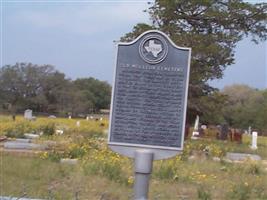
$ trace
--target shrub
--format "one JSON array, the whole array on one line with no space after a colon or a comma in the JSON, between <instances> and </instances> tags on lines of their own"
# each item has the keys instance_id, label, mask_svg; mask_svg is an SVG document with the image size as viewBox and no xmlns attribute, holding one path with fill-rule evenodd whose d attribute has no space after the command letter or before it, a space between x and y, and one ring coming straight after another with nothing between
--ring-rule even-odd
<instances>
[{"instance_id":1,"label":"shrub","mask_svg":"<svg viewBox=\"0 0 267 200\"><path fill-rule=\"evenodd\" d=\"M197 192L198 196L198 199L203 200L211 200L212 199L211 196L210 192L205 190L203 187L199 187L201 188L198 188Z\"/></svg>"},{"instance_id":2,"label":"shrub","mask_svg":"<svg viewBox=\"0 0 267 200\"><path fill-rule=\"evenodd\" d=\"M175 175L175 171L173 166L172 165L164 164L162 163L159 168L159 169L156 170L154 174L155 176L156 177L160 179L173 179L174 175Z\"/></svg>"},{"instance_id":3,"label":"shrub","mask_svg":"<svg viewBox=\"0 0 267 200\"><path fill-rule=\"evenodd\" d=\"M250 162L246 168L247 173L255 175L259 175L261 172L261 168L259 164L255 162Z\"/></svg>"},{"instance_id":4,"label":"shrub","mask_svg":"<svg viewBox=\"0 0 267 200\"><path fill-rule=\"evenodd\" d=\"M50 123L40 126L39 130L41 133L42 131L44 135L50 136L54 134L55 132L55 127L56 129L55 123Z\"/></svg>"},{"instance_id":5,"label":"shrub","mask_svg":"<svg viewBox=\"0 0 267 200\"><path fill-rule=\"evenodd\" d=\"M232 190L228 195L229 199L238 200L246 200L250 199L250 196L251 188L246 181L245 183L234 186Z\"/></svg>"}]
</instances>

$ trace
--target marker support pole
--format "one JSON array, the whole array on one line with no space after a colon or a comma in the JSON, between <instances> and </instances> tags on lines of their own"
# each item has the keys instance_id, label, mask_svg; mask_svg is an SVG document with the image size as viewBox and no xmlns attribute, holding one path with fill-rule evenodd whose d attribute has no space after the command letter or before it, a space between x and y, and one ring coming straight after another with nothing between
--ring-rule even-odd
<instances>
[{"instance_id":1,"label":"marker support pole","mask_svg":"<svg viewBox=\"0 0 267 200\"><path fill-rule=\"evenodd\" d=\"M135 175L134 194L134 199L137 200L146 200L148 199L149 181L150 175L152 171L153 163L153 154L152 152L148 150L141 149L135 151Z\"/></svg>"}]
</instances>

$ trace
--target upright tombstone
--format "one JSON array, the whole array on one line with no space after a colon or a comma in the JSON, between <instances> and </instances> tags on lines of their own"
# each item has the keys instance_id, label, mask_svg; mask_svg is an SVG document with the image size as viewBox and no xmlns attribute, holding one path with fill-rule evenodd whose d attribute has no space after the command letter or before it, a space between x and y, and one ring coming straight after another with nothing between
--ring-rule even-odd
<instances>
[{"instance_id":1,"label":"upright tombstone","mask_svg":"<svg viewBox=\"0 0 267 200\"><path fill-rule=\"evenodd\" d=\"M254 131L252 133L252 142L251 149L255 150L255 149L259 148L257 146L257 142L258 132Z\"/></svg>"},{"instance_id":2,"label":"upright tombstone","mask_svg":"<svg viewBox=\"0 0 267 200\"><path fill-rule=\"evenodd\" d=\"M24 114L24 118L28 120L31 120L33 118L32 114L32 110L28 109L26 110L25 110Z\"/></svg>"},{"instance_id":3,"label":"upright tombstone","mask_svg":"<svg viewBox=\"0 0 267 200\"><path fill-rule=\"evenodd\" d=\"M251 135L252 131L250 130L252 130L250 125L248 129L248 134Z\"/></svg>"},{"instance_id":4,"label":"upright tombstone","mask_svg":"<svg viewBox=\"0 0 267 200\"><path fill-rule=\"evenodd\" d=\"M198 139L199 135L199 117L198 114L195 120L194 129L192 134L191 139Z\"/></svg>"},{"instance_id":5,"label":"upright tombstone","mask_svg":"<svg viewBox=\"0 0 267 200\"><path fill-rule=\"evenodd\" d=\"M186 113L189 72L191 49L176 46L165 34L159 31L152 30L144 33L131 43L118 43L115 77L113 86L108 144L112 150L121 154L135 159L135 199L147 199L149 175L151 173L153 160L168 158L173 156L181 152L183 147Z\"/></svg>"},{"instance_id":6,"label":"upright tombstone","mask_svg":"<svg viewBox=\"0 0 267 200\"><path fill-rule=\"evenodd\" d=\"M229 132L229 128L227 124L222 124L221 128L220 139L223 140L227 140L227 137Z\"/></svg>"}]
</instances>

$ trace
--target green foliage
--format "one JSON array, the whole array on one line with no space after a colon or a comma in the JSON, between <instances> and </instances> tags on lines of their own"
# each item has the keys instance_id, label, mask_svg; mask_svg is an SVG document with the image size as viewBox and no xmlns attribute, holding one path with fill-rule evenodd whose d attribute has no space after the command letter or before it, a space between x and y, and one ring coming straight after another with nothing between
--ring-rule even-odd
<instances>
[{"instance_id":1,"label":"green foliage","mask_svg":"<svg viewBox=\"0 0 267 200\"><path fill-rule=\"evenodd\" d=\"M200 189L199 187L197 191L198 197L198 199L203 200L211 200L212 199L211 196L210 192L204 189L204 187L200 187Z\"/></svg>"},{"instance_id":2,"label":"green foliage","mask_svg":"<svg viewBox=\"0 0 267 200\"><path fill-rule=\"evenodd\" d=\"M152 25L148 24L137 24L131 33L127 33L121 40L131 41L143 32L149 29L157 29L162 31L168 35L178 46L192 47L191 69L190 76L188 110L188 119L192 122L197 114L201 114L205 113L205 105L203 108L203 101L198 101L201 97L210 95L215 89L209 86L208 81L215 79L222 78L224 69L228 66L234 63L234 49L236 45L244 36L251 35L254 42L266 40L267 34L267 30L265 21L267 15L266 13L267 5L263 3L253 4L247 2L237 1L225 1L221 0L217 1L208 0L204 1L190 0L192 1L178 0L156 0L153 4L147 11L150 15L152 21ZM213 101L211 96L209 102Z\"/></svg>"},{"instance_id":3,"label":"green foliage","mask_svg":"<svg viewBox=\"0 0 267 200\"><path fill-rule=\"evenodd\" d=\"M254 175L259 175L261 172L261 167L258 163L254 162L250 162L246 168L247 173Z\"/></svg>"},{"instance_id":4,"label":"green foliage","mask_svg":"<svg viewBox=\"0 0 267 200\"><path fill-rule=\"evenodd\" d=\"M53 135L55 133L55 129L56 129L55 123L50 123L46 124L42 126L41 126L39 131L44 133L42 134L44 135L50 136Z\"/></svg>"},{"instance_id":5,"label":"green foliage","mask_svg":"<svg viewBox=\"0 0 267 200\"><path fill-rule=\"evenodd\" d=\"M14 65L7 65L0 68L0 111L4 109L12 113L21 112L30 108L35 112L56 113L65 115L68 113L72 113L72 115L85 114L97 110L109 108L111 92L111 86L107 83L93 78L83 79L79 79L75 81L70 80L65 77L65 74L56 71L54 67L50 65L36 65L29 63L17 63Z\"/></svg>"},{"instance_id":6,"label":"green foliage","mask_svg":"<svg viewBox=\"0 0 267 200\"><path fill-rule=\"evenodd\" d=\"M170 180L174 178L175 176L175 166L168 164L170 163L164 163L166 164L161 163L160 167L154 172L155 177L159 178L160 179L170 179Z\"/></svg>"},{"instance_id":7,"label":"green foliage","mask_svg":"<svg viewBox=\"0 0 267 200\"><path fill-rule=\"evenodd\" d=\"M254 129L265 130L267 129L267 100L267 90L262 90L262 91L255 89L249 87L245 85L233 85L224 88L222 92L223 94L228 96L228 100L226 104L224 109L222 110L222 114L225 120L232 126L239 128L243 128L247 129L250 125Z\"/></svg>"},{"instance_id":8,"label":"green foliage","mask_svg":"<svg viewBox=\"0 0 267 200\"><path fill-rule=\"evenodd\" d=\"M246 200L250 199L251 188L246 182L244 183L238 184L234 186L233 187L232 191L228 194L229 198L229 199L234 200Z\"/></svg>"},{"instance_id":9,"label":"green foliage","mask_svg":"<svg viewBox=\"0 0 267 200\"><path fill-rule=\"evenodd\" d=\"M30 122L20 122L18 123L17 123L10 127L5 130L4 133L7 137L16 138L25 138L24 134L26 133L30 133L33 132L33 127L30 126Z\"/></svg>"}]
</instances>

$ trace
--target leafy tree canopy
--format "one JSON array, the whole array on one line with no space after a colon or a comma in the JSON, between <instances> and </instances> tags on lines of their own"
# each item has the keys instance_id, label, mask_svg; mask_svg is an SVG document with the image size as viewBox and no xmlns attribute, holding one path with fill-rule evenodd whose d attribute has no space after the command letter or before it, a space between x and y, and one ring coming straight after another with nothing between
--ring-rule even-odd
<instances>
[{"instance_id":1,"label":"leafy tree canopy","mask_svg":"<svg viewBox=\"0 0 267 200\"><path fill-rule=\"evenodd\" d=\"M14 65L7 65L0 68L0 102L1 108L7 109L12 112L23 112L24 110L29 108L34 110L35 112L58 113L64 114L71 113L75 115L80 114L85 114L91 111L97 111L104 108L109 108L111 92L111 87L108 83L92 78L78 79L74 81L66 78L64 73L59 72L52 65L36 65L29 63L17 63Z\"/></svg>"},{"instance_id":2,"label":"leafy tree canopy","mask_svg":"<svg viewBox=\"0 0 267 200\"><path fill-rule=\"evenodd\" d=\"M266 40L267 36L266 20L267 16L267 3L261 3L253 4L239 0L206 0L202 1L196 0L156 0L153 4L147 11L150 15L152 23L148 24L141 23L134 26L133 31L121 38L122 41L131 41L143 32L150 29L158 29L165 33L179 46L192 47L192 53L189 92L189 103L188 107L189 115L189 119L193 119L196 114L203 114L204 110L198 98L209 95L214 92L215 88L211 87L208 83L209 80L218 79L223 77L223 72L226 67L234 63L234 49L237 43L245 36L251 35L254 42L258 42Z\"/></svg>"}]
</instances>

